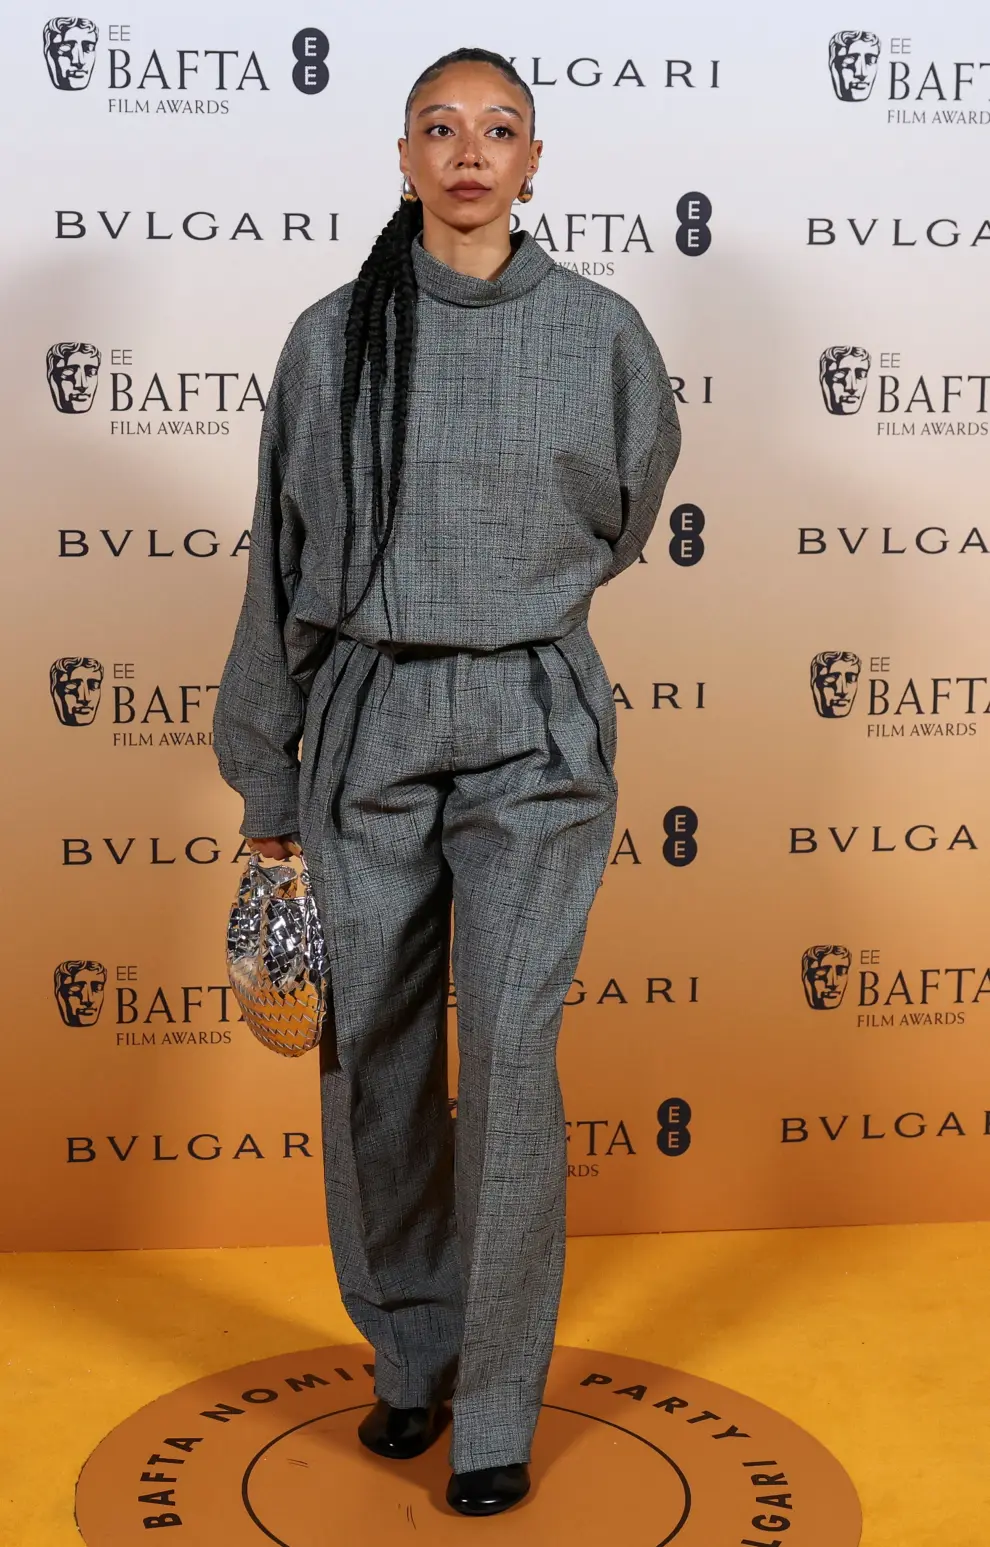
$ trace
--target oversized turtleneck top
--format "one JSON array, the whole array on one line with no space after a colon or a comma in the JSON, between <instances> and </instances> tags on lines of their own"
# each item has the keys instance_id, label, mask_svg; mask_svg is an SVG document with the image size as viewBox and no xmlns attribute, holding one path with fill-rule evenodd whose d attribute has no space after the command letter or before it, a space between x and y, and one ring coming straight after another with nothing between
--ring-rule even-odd
<instances>
[{"instance_id":1,"label":"oversized turtleneck top","mask_svg":"<svg viewBox=\"0 0 990 1547\"><path fill-rule=\"evenodd\" d=\"M635 307L621 296L558 265L528 233L519 233L506 268L492 281L457 273L414 240L411 254L418 292L404 458L395 526L381 572L344 631L356 639L494 650L519 642L555 640L586 620L594 590L637 559L654 523L681 442L675 401L659 350ZM294 324L279 358L263 420L246 592L216 703L213 740L223 778L245 797L245 835L274 836L297 831L298 752L315 639L336 624L345 515L341 462L339 394L352 281L309 307ZM349 606L364 587L372 556L370 424L362 390L353 441L357 527L350 568ZM389 468L390 381L383 394L382 432L384 467ZM391 358L394 318L389 307L387 357Z\"/></svg>"}]
</instances>

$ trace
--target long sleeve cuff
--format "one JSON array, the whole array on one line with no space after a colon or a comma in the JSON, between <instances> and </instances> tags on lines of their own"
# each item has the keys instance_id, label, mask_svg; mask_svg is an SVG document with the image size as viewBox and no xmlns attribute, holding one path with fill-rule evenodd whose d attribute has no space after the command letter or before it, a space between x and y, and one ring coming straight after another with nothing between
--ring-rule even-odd
<instances>
[{"instance_id":1,"label":"long sleeve cuff","mask_svg":"<svg viewBox=\"0 0 990 1547\"><path fill-rule=\"evenodd\" d=\"M238 780L238 786L244 800L244 818L238 832L246 838L262 838L281 837L297 833L299 824L298 771L286 770L283 774L260 776Z\"/></svg>"}]
</instances>

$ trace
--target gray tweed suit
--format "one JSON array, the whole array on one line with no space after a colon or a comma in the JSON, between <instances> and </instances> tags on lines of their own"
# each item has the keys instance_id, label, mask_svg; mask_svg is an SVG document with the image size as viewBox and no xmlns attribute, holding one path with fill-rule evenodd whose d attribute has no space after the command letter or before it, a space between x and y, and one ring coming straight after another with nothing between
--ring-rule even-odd
<instances>
[{"instance_id":1,"label":"gray tweed suit","mask_svg":"<svg viewBox=\"0 0 990 1547\"><path fill-rule=\"evenodd\" d=\"M609 682L586 625L593 590L635 561L652 527L680 440L673 397L658 349L628 301L561 268L526 234L494 283L456 273L415 243L413 255L419 294L404 473L396 527L382 576L328 655L339 587L343 509L337 403L349 285L320 301L298 319L283 350L265 413L247 590L218 696L214 733L221 774L245 799L245 836L300 835L329 942L336 1035L322 1053L325 1173L332 1248L345 1306L376 1350L376 1390L395 1406L416 1406L453 1392L452 1466L459 1472L528 1458L552 1346L564 1255L565 1130L554 1057L562 1010L609 849L615 815L615 711ZM448 1114L445 1021L452 910L460 1069L456 1125ZM370 508L371 442L365 418L355 433L357 511ZM361 522L351 573L362 587L371 551L368 520Z\"/></svg>"}]
</instances>

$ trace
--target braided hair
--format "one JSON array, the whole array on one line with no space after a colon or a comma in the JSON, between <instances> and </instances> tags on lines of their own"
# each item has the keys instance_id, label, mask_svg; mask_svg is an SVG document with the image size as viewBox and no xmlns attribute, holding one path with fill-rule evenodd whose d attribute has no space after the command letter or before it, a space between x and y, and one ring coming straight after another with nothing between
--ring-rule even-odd
<instances>
[{"instance_id":1,"label":"braided hair","mask_svg":"<svg viewBox=\"0 0 990 1547\"><path fill-rule=\"evenodd\" d=\"M423 205L418 201L401 203L375 242L355 281L345 326L345 353L339 399L342 471L345 496L345 520L339 601L333 639L364 601L380 569L393 532L401 482L418 293L411 251L413 241L423 228ZM368 575L358 600L347 609L348 580L357 527L353 441L366 362L372 454L371 519L375 546ZM531 114L531 135L535 133L535 104L529 87L505 56L479 48L462 48L442 56L419 75L410 92L405 105L405 135L413 101L419 91L451 64L477 62L492 65L527 97ZM381 429L383 388L390 368L386 356L388 307L391 301L394 320L391 429L387 478L383 464ZM385 597L385 611L391 638L391 622Z\"/></svg>"}]
</instances>

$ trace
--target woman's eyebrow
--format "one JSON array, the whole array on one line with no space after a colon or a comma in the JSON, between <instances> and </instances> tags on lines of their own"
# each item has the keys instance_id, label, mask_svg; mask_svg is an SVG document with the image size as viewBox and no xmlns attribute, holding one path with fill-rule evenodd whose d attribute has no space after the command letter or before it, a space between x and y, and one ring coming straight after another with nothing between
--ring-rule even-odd
<instances>
[{"instance_id":1,"label":"woman's eyebrow","mask_svg":"<svg viewBox=\"0 0 990 1547\"><path fill-rule=\"evenodd\" d=\"M433 103L417 111L416 119L437 111L449 111L454 112L458 110L456 104L444 103ZM486 105L482 111L504 113L520 119L522 116L517 109L509 105Z\"/></svg>"}]
</instances>

